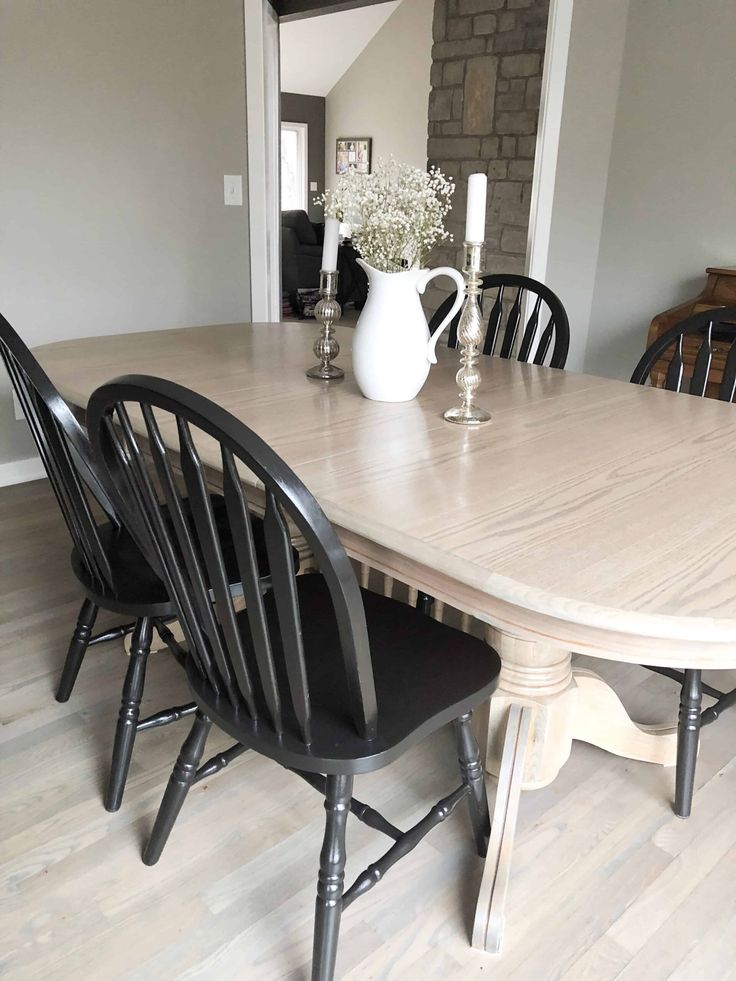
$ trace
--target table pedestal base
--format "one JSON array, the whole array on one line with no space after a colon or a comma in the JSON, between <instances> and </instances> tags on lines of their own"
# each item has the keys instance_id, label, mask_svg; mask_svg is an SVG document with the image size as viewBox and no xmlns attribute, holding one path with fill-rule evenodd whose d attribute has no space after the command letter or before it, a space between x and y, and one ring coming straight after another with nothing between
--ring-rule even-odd
<instances>
[{"instance_id":1,"label":"table pedestal base","mask_svg":"<svg viewBox=\"0 0 736 981\"><path fill-rule=\"evenodd\" d=\"M570 651L519 639L491 630L488 641L501 653L502 663L499 688L491 700L488 719L486 770L498 777L491 835L472 934L472 946L494 953L500 952L504 925L504 906L511 868L511 858L521 791L543 787L552 782L570 755L573 739L580 739L627 758L668 766L676 763L677 726L646 726L632 721L612 688L591 670L572 668Z\"/></svg>"}]
</instances>

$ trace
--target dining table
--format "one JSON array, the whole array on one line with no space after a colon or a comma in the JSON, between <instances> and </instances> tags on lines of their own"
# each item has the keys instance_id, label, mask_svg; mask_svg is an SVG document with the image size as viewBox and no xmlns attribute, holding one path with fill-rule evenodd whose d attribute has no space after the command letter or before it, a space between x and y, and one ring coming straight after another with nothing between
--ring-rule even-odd
<instances>
[{"instance_id":1,"label":"dining table","mask_svg":"<svg viewBox=\"0 0 736 981\"><path fill-rule=\"evenodd\" d=\"M309 488L336 529L348 554L362 567L435 598L481 628L502 659L499 686L479 727L483 730L486 770L497 778L492 828L472 933L474 947L500 951L520 794L552 783L578 739L627 758L668 766L676 762L676 700L673 696L673 725L650 725L632 721L612 687L590 669L573 664L573 655L670 668L736 669L736 415L732 405L610 379L497 358L482 358L478 402L492 414L489 424L473 428L446 423L442 412L457 402L458 351L438 346L438 360L417 398L401 403L372 402L361 395L351 370L352 328L336 327L345 379L329 382L307 379L317 329L311 323L234 323L87 337L44 345L33 352L63 396L81 412L98 385L129 373L178 381L220 404L269 443ZM215 455L206 462L214 488L219 480Z\"/></svg>"}]
</instances>

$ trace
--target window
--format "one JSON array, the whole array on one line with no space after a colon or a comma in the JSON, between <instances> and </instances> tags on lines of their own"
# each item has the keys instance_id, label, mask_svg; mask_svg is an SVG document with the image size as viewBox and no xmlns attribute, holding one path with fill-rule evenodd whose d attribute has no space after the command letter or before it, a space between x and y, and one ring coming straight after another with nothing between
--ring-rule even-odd
<instances>
[{"instance_id":1,"label":"window","mask_svg":"<svg viewBox=\"0 0 736 981\"><path fill-rule=\"evenodd\" d=\"M299 209L308 211L307 176L308 125L303 123L282 122L281 128L281 210Z\"/></svg>"}]
</instances>

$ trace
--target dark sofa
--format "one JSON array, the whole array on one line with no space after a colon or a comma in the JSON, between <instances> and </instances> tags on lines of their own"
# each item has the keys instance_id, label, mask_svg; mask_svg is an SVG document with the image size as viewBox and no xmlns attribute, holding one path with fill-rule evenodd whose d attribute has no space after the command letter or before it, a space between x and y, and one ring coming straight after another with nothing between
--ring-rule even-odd
<instances>
[{"instance_id":1,"label":"dark sofa","mask_svg":"<svg viewBox=\"0 0 736 981\"><path fill-rule=\"evenodd\" d=\"M282 289L291 295L301 288L319 289L319 281L324 233L324 223L312 223L304 210L289 210L282 212L281 221L282 241L281 245L282 255Z\"/></svg>"}]
</instances>

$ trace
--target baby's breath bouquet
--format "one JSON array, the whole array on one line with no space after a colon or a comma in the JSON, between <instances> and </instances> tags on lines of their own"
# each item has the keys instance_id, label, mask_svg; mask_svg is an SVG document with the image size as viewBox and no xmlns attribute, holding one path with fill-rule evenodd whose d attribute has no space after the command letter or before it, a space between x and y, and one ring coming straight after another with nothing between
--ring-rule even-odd
<instances>
[{"instance_id":1,"label":"baby's breath bouquet","mask_svg":"<svg viewBox=\"0 0 736 981\"><path fill-rule=\"evenodd\" d=\"M317 201L324 206L326 217L334 217L350 226L353 244L365 262L382 272L398 272L423 266L432 247L450 237L444 226L444 219L451 208L450 199L456 186L439 170L433 167L427 172L391 159L387 162L381 160L372 174L361 174L352 169L339 178L335 190L327 190Z\"/></svg>"}]
</instances>

